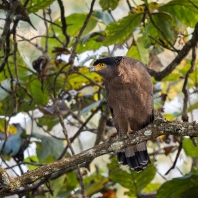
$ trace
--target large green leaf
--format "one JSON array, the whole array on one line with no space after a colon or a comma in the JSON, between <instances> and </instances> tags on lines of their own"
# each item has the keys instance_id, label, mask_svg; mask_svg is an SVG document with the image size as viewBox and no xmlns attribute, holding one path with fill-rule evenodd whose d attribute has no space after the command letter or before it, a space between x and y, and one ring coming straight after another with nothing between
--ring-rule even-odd
<instances>
[{"instance_id":1,"label":"large green leaf","mask_svg":"<svg viewBox=\"0 0 198 198\"><path fill-rule=\"evenodd\" d=\"M174 23L174 21L173 17L169 14L162 12L152 13L152 22L149 18L148 23L146 26L143 30L143 32L144 46L147 48L154 44L158 44L157 43L154 39L158 40L159 43L160 41L163 45L167 46L170 46L169 41L172 45L174 43L176 38L177 38L177 34L173 27ZM153 23L154 21L154 25ZM157 25L157 29L156 27ZM163 35L162 33L163 31ZM164 36L165 34L165 38ZM159 29L161 30L158 30Z\"/></svg>"},{"instance_id":2,"label":"large green leaf","mask_svg":"<svg viewBox=\"0 0 198 198\"><path fill-rule=\"evenodd\" d=\"M84 179L84 182L87 196L90 196L95 193L100 192L101 192L101 191L105 186L105 185L109 180L109 178L103 176L101 171L97 172L96 172L90 175Z\"/></svg>"},{"instance_id":3,"label":"large green leaf","mask_svg":"<svg viewBox=\"0 0 198 198\"><path fill-rule=\"evenodd\" d=\"M64 175L60 177L55 180L50 180L50 188L53 192L53 194L50 192L46 193L46 196L44 197L50 198L54 198L58 197L58 195L62 190L66 190L65 187L64 183L65 183L66 176Z\"/></svg>"},{"instance_id":4,"label":"large green leaf","mask_svg":"<svg viewBox=\"0 0 198 198\"><path fill-rule=\"evenodd\" d=\"M198 21L197 8L198 6L198 0L192 0L193 4L188 0L173 0L167 3L163 6L159 8L159 11L164 11L170 13L172 16L177 18L183 23L187 26L194 27L196 22ZM197 7L196 7L193 5L194 3Z\"/></svg>"},{"instance_id":5,"label":"large green leaf","mask_svg":"<svg viewBox=\"0 0 198 198\"><path fill-rule=\"evenodd\" d=\"M40 81L38 80L40 79L34 79L34 80L27 82L26 86L28 91L29 91L33 98L33 102L38 105L42 105L43 106L47 104L49 99L49 96L46 90L44 88L42 91L42 85Z\"/></svg>"},{"instance_id":6,"label":"large green leaf","mask_svg":"<svg viewBox=\"0 0 198 198\"><path fill-rule=\"evenodd\" d=\"M87 13L75 13L73 14L72 14L67 17L66 18L67 24L69 24L68 28L67 29L67 33L73 37L77 36L79 32L82 27L87 16ZM94 27L95 27L97 23L97 19L95 17L91 16L87 25L82 35L84 35L90 33L91 29L92 31Z\"/></svg>"},{"instance_id":7,"label":"large green leaf","mask_svg":"<svg viewBox=\"0 0 198 198\"><path fill-rule=\"evenodd\" d=\"M65 18L66 21L68 25L67 30L67 34L74 38L79 34L79 32L82 27L87 16L87 13L74 13ZM60 40L63 42L65 41L65 37L62 32L62 30L60 27L62 27L62 24L60 19L58 19L53 22L60 26L59 28L58 26L50 25L48 29L50 37L53 37L53 31L51 31L52 26L54 30L58 36L59 40ZM92 16L91 16L85 29L82 34L82 36L85 36L86 34L90 34L91 32L95 27L98 21L96 17ZM56 47L62 46L62 45L56 38L49 38L48 41L48 46L49 54L52 55L51 51ZM42 44L44 47L46 39L44 38L42 38ZM74 43L72 42L69 44L71 45ZM74 40L73 38L73 40L71 39L73 42Z\"/></svg>"},{"instance_id":8,"label":"large green leaf","mask_svg":"<svg viewBox=\"0 0 198 198\"><path fill-rule=\"evenodd\" d=\"M129 50L127 53L127 56L131 57L143 62L144 64L148 63L149 57L149 49L147 49L143 46L143 42L139 41L137 41L135 46L134 44Z\"/></svg>"},{"instance_id":9,"label":"large green leaf","mask_svg":"<svg viewBox=\"0 0 198 198\"><path fill-rule=\"evenodd\" d=\"M67 172L66 179L66 186L67 190L71 190L70 191L72 190L79 185L76 175L75 171L73 171L68 173Z\"/></svg>"},{"instance_id":10,"label":"large green leaf","mask_svg":"<svg viewBox=\"0 0 198 198\"><path fill-rule=\"evenodd\" d=\"M40 0L35 0L33 1L28 1L28 3L26 7L26 10L27 8L29 14L35 12L36 12L41 9L44 9L50 6L54 1L55 0L44 0L46 1ZM25 1L26 0L22 0L22 5Z\"/></svg>"},{"instance_id":11,"label":"large green leaf","mask_svg":"<svg viewBox=\"0 0 198 198\"><path fill-rule=\"evenodd\" d=\"M118 6L119 0L100 0L99 2L103 10L113 10Z\"/></svg>"},{"instance_id":12,"label":"large green leaf","mask_svg":"<svg viewBox=\"0 0 198 198\"><path fill-rule=\"evenodd\" d=\"M121 169L120 165L118 163L116 158L115 157L111 159L111 163L109 165L108 163L109 172L109 176L112 181L116 183L118 183L129 190L129 194L132 195L136 196L140 193L143 188L147 186L147 184L151 182L155 175L156 171L155 167L151 164L143 171L139 173L136 172L132 170L129 171L131 172L127 172Z\"/></svg>"},{"instance_id":13,"label":"large green leaf","mask_svg":"<svg viewBox=\"0 0 198 198\"><path fill-rule=\"evenodd\" d=\"M81 38L79 45L77 46L77 50L75 50L79 53L82 53L88 50L96 50L103 46L103 42L102 42L104 38L104 32L98 32L88 35L85 36Z\"/></svg>"},{"instance_id":14,"label":"large green leaf","mask_svg":"<svg viewBox=\"0 0 198 198\"><path fill-rule=\"evenodd\" d=\"M38 145L37 149L37 153L39 160L45 160L49 157L51 157L55 159L57 159L60 155L63 150L63 141L62 141L50 136L44 135L35 132L34 131L32 135L38 139L42 140L41 141L41 146L39 147Z\"/></svg>"},{"instance_id":15,"label":"large green leaf","mask_svg":"<svg viewBox=\"0 0 198 198\"><path fill-rule=\"evenodd\" d=\"M114 44L123 43L130 35L140 24L142 16L142 13L138 14L130 14L127 16L123 18L119 21L118 22L110 23L106 29L106 34L107 36L104 41L104 45L110 45Z\"/></svg>"},{"instance_id":16,"label":"large green leaf","mask_svg":"<svg viewBox=\"0 0 198 198\"><path fill-rule=\"evenodd\" d=\"M195 147L193 143L192 144L192 140L188 138L184 138L183 143L183 148L186 154L187 155L191 157L198 157L198 147ZM196 141L198 141L198 138L196 138Z\"/></svg>"},{"instance_id":17,"label":"large green leaf","mask_svg":"<svg viewBox=\"0 0 198 198\"><path fill-rule=\"evenodd\" d=\"M189 173L191 174L188 174L183 177L179 178L175 178L171 180L166 182L161 186L157 192L157 198L168 198L172 197L177 198L186 198L197 197L198 191L198 174L193 173Z\"/></svg>"}]
</instances>

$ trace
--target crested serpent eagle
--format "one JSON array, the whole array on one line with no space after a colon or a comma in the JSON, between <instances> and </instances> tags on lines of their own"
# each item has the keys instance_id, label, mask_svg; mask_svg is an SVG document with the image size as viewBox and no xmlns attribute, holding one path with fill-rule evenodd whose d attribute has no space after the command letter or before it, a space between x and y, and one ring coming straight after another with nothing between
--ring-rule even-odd
<instances>
[{"instance_id":1,"label":"crested serpent eagle","mask_svg":"<svg viewBox=\"0 0 198 198\"><path fill-rule=\"evenodd\" d=\"M95 61L93 65L90 69L90 71L94 71L103 77L106 91L106 97L107 103L111 111L114 122L119 137L123 135L127 135L143 128L150 124L154 120L153 103L153 94L152 83L151 78L145 66L139 61L132 58L126 57L119 56L115 57L109 57L101 59ZM129 165L129 167L138 172L142 171L146 168L150 161L147 151L146 142L142 142L142 143L129 147L118 152L118 162L124 165Z\"/></svg>"}]
</instances>

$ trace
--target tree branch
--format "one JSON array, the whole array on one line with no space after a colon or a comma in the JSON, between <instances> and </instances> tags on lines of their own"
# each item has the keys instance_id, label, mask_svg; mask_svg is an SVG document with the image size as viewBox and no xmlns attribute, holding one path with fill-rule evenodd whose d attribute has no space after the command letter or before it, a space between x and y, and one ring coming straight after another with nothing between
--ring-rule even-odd
<instances>
[{"instance_id":1,"label":"tree branch","mask_svg":"<svg viewBox=\"0 0 198 198\"><path fill-rule=\"evenodd\" d=\"M192 38L189 40L179 52L178 54L172 62L163 70L159 72L157 72L148 68L148 70L151 76L152 76L158 81L162 80L162 79L170 74L180 63L186 56L192 48L193 48L197 45L198 41L198 22L195 26L195 27Z\"/></svg>"},{"instance_id":2,"label":"tree branch","mask_svg":"<svg viewBox=\"0 0 198 198\"><path fill-rule=\"evenodd\" d=\"M0 169L0 189L1 187L0 194L1 197L12 194L18 190L19 188L27 186L28 184L32 184L36 181L53 173L60 171L82 164L82 163L90 161L99 156L107 154L112 152L116 152L129 146L138 144L141 142L147 141L155 138L161 135L165 135L170 134L180 136L198 136L198 124L195 122L190 123L186 122L177 121L168 121L161 118L155 118L154 122L145 128L138 131L134 134L131 135L131 138L124 136L120 138L116 138L108 142L99 145L82 152L69 158L64 159L54 162L31 171L27 172L23 175L19 177L13 178L9 177L5 170Z\"/></svg>"},{"instance_id":3,"label":"tree branch","mask_svg":"<svg viewBox=\"0 0 198 198\"><path fill-rule=\"evenodd\" d=\"M61 27L63 35L65 36L65 41L64 43L66 47L67 47L70 41L70 38L68 34L67 33L67 28L68 24L66 23L65 12L64 6L62 0L58 0L59 8L60 6L61 19L62 27Z\"/></svg>"},{"instance_id":4,"label":"tree branch","mask_svg":"<svg viewBox=\"0 0 198 198\"><path fill-rule=\"evenodd\" d=\"M183 86L182 91L184 95L183 111L182 114L182 120L188 122L188 104L189 96L187 88L188 81L190 74L194 71L196 64L196 52L197 48L195 47L198 45L195 45L192 49L192 55L191 66L189 70L187 71L184 82Z\"/></svg>"},{"instance_id":5,"label":"tree branch","mask_svg":"<svg viewBox=\"0 0 198 198\"><path fill-rule=\"evenodd\" d=\"M169 175L168 174L171 170L175 168L176 164L181 152L182 148L182 140L179 145L179 146L176 157L175 158L174 162L172 166L165 174L165 175Z\"/></svg>"},{"instance_id":6,"label":"tree branch","mask_svg":"<svg viewBox=\"0 0 198 198\"><path fill-rule=\"evenodd\" d=\"M82 27L79 32L78 36L77 36L75 41L73 45L72 51L69 62L71 64L73 64L75 56L77 55L75 54L77 46L80 40L80 38L86 27L89 21L89 19L90 19L93 12L93 8L96 0L92 0L90 10L86 18Z\"/></svg>"}]
</instances>

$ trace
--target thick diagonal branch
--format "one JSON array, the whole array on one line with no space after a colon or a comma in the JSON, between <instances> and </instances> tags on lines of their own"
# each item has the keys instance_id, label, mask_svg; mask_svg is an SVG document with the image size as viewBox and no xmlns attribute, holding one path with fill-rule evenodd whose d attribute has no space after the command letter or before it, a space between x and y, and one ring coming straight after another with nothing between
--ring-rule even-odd
<instances>
[{"instance_id":1,"label":"thick diagonal branch","mask_svg":"<svg viewBox=\"0 0 198 198\"><path fill-rule=\"evenodd\" d=\"M123 149L131 145L135 145L141 142L147 141L155 138L161 135L166 134L164 135L171 134L179 136L198 136L198 125L194 122L190 123L186 122L174 121L170 122L165 120L161 118L155 118L154 122L150 125L143 129L138 131L137 133L130 138L126 137L122 137L118 139L113 139L112 141L104 143L82 152L69 158L63 159L47 165L43 166L32 171L27 172L23 175L19 177L13 179L9 179L6 172L0 171L0 180L2 190L0 190L0 196L2 197L7 195L12 194L20 188L28 185L34 183L34 182L51 174L57 172L82 164L82 163L90 161L95 158L99 156L113 152L117 152L118 150Z\"/></svg>"},{"instance_id":2,"label":"thick diagonal branch","mask_svg":"<svg viewBox=\"0 0 198 198\"><path fill-rule=\"evenodd\" d=\"M153 71L155 70L148 69L149 72L151 76L152 76L158 81L162 80L162 79L170 74L180 63L186 56L189 52L192 49L197 45L198 41L198 22L195 26L195 27L192 38L189 40L179 52L178 54L172 62L163 70L159 72Z\"/></svg>"}]
</instances>

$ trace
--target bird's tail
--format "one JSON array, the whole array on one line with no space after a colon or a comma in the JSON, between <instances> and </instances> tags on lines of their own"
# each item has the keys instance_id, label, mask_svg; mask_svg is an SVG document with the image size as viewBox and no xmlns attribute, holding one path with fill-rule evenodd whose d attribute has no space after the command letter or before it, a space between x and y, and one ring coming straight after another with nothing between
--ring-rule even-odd
<instances>
[{"instance_id":1,"label":"bird's tail","mask_svg":"<svg viewBox=\"0 0 198 198\"><path fill-rule=\"evenodd\" d=\"M150 162L147 150L146 143L147 142L143 142L134 146L129 147L125 149L124 149L117 153L118 158L118 162L123 165L128 165L129 167L137 172L140 172L146 168Z\"/></svg>"}]
</instances>

